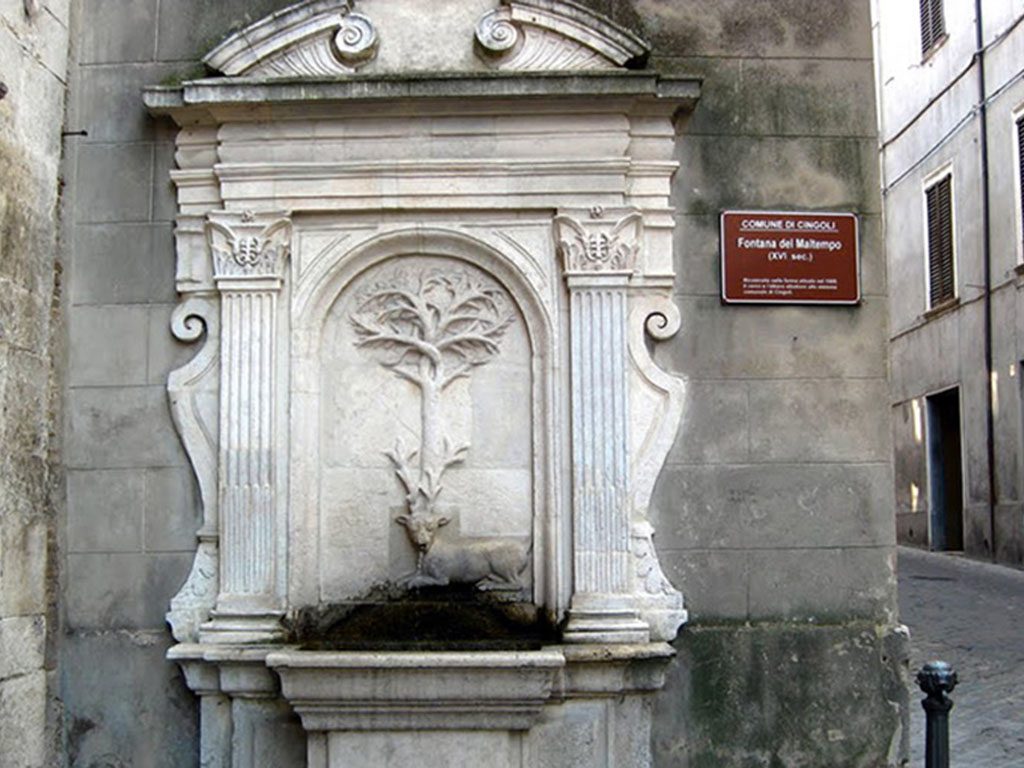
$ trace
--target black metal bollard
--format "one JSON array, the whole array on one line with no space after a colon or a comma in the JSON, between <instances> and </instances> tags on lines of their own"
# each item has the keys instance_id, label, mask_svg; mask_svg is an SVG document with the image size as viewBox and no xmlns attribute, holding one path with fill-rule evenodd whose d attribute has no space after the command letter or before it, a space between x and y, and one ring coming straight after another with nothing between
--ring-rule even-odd
<instances>
[{"instance_id":1,"label":"black metal bollard","mask_svg":"<svg viewBox=\"0 0 1024 768\"><path fill-rule=\"evenodd\" d=\"M921 689L927 696L921 701L926 714L926 735L925 768L949 768L950 763L949 742L949 713L954 704L948 695L955 687L958 681L956 673L949 664L941 661L933 661L925 664L923 668L918 672L917 681Z\"/></svg>"}]
</instances>

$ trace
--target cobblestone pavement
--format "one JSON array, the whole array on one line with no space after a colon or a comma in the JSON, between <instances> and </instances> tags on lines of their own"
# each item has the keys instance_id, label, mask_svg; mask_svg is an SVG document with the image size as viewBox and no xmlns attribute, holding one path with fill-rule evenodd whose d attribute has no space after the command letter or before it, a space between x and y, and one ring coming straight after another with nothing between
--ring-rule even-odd
<instances>
[{"instance_id":1,"label":"cobblestone pavement","mask_svg":"<svg viewBox=\"0 0 1024 768\"><path fill-rule=\"evenodd\" d=\"M1024 571L974 561L955 555L930 553L901 546L898 557L899 599L901 619L911 631L911 768L924 768L924 713L919 702L923 696L912 678L926 661L938 659L951 663L958 674L959 684L951 696L955 704L951 713L951 768L1024 768Z\"/></svg>"}]
</instances>

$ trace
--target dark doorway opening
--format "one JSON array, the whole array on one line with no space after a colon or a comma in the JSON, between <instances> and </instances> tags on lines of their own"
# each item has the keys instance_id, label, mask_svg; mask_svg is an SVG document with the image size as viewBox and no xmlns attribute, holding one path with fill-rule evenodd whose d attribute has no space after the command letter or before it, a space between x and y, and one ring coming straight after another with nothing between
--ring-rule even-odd
<instances>
[{"instance_id":1,"label":"dark doorway opening","mask_svg":"<svg viewBox=\"0 0 1024 768\"><path fill-rule=\"evenodd\" d=\"M958 551L963 550L963 485L962 472L960 404L958 387L927 397L927 429L930 496L930 549Z\"/></svg>"}]
</instances>

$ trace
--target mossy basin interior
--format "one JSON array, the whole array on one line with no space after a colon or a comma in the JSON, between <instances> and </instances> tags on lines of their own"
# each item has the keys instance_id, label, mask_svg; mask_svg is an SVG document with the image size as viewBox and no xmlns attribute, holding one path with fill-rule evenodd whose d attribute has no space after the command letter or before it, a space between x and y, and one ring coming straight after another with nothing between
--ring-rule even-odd
<instances>
[{"instance_id":1,"label":"mossy basin interior","mask_svg":"<svg viewBox=\"0 0 1024 768\"><path fill-rule=\"evenodd\" d=\"M473 586L428 587L406 592L384 590L363 600L304 608L294 614L291 623L292 640L301 650L388 651L447 651L534 650L558 642L558 633L543 611L531 603L511 599L507 596L481 592Z\"/></svg>"}]
</instances>

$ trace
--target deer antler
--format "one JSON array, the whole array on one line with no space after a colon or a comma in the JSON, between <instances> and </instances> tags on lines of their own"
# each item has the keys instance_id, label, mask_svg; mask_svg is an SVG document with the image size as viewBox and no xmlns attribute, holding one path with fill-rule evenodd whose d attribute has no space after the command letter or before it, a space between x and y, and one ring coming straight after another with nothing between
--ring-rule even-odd
<instances>
[{"instance_id":1,"label":"deer antler","mask_svg":"<svg viewBox=\"0 0 1024 768\"><path fill-rule=\"evenodd\" d=\"M442 449L442 464L445 469L450 466L463 461L470 447L468 442L454 448L448 438L443 438Z\"/></svg>"},{"instance_id":2,"label":"deer antler","mask_svg":"<svg viewBox=\"0 0 1024 768\"><path fill-rule=\"evenodd\" d=\"M418 490L418 485L414 480L409 465L418 453L415 449L407 453L404 444L401 439L397 439L394 450L383 452L393 465L396 474L405 488L407 500L411 508Z\"/></svg>"},{"instance_id":3,"label":"deer antler","mask_svg":"<svg viewBox=\"0 0 1024 768\"><path fill-rule=\"evenodd\" d=\"M441 479L444 473L449 467L462 462L469 449L469 444L464 444L453 448L448 438L444 438L440 458L440 465L439 469L429 468L424 471L425 479L425 487L421 487L421 491L431 505L436 499L442 488Z\"/></svg>"}]
</instances>

